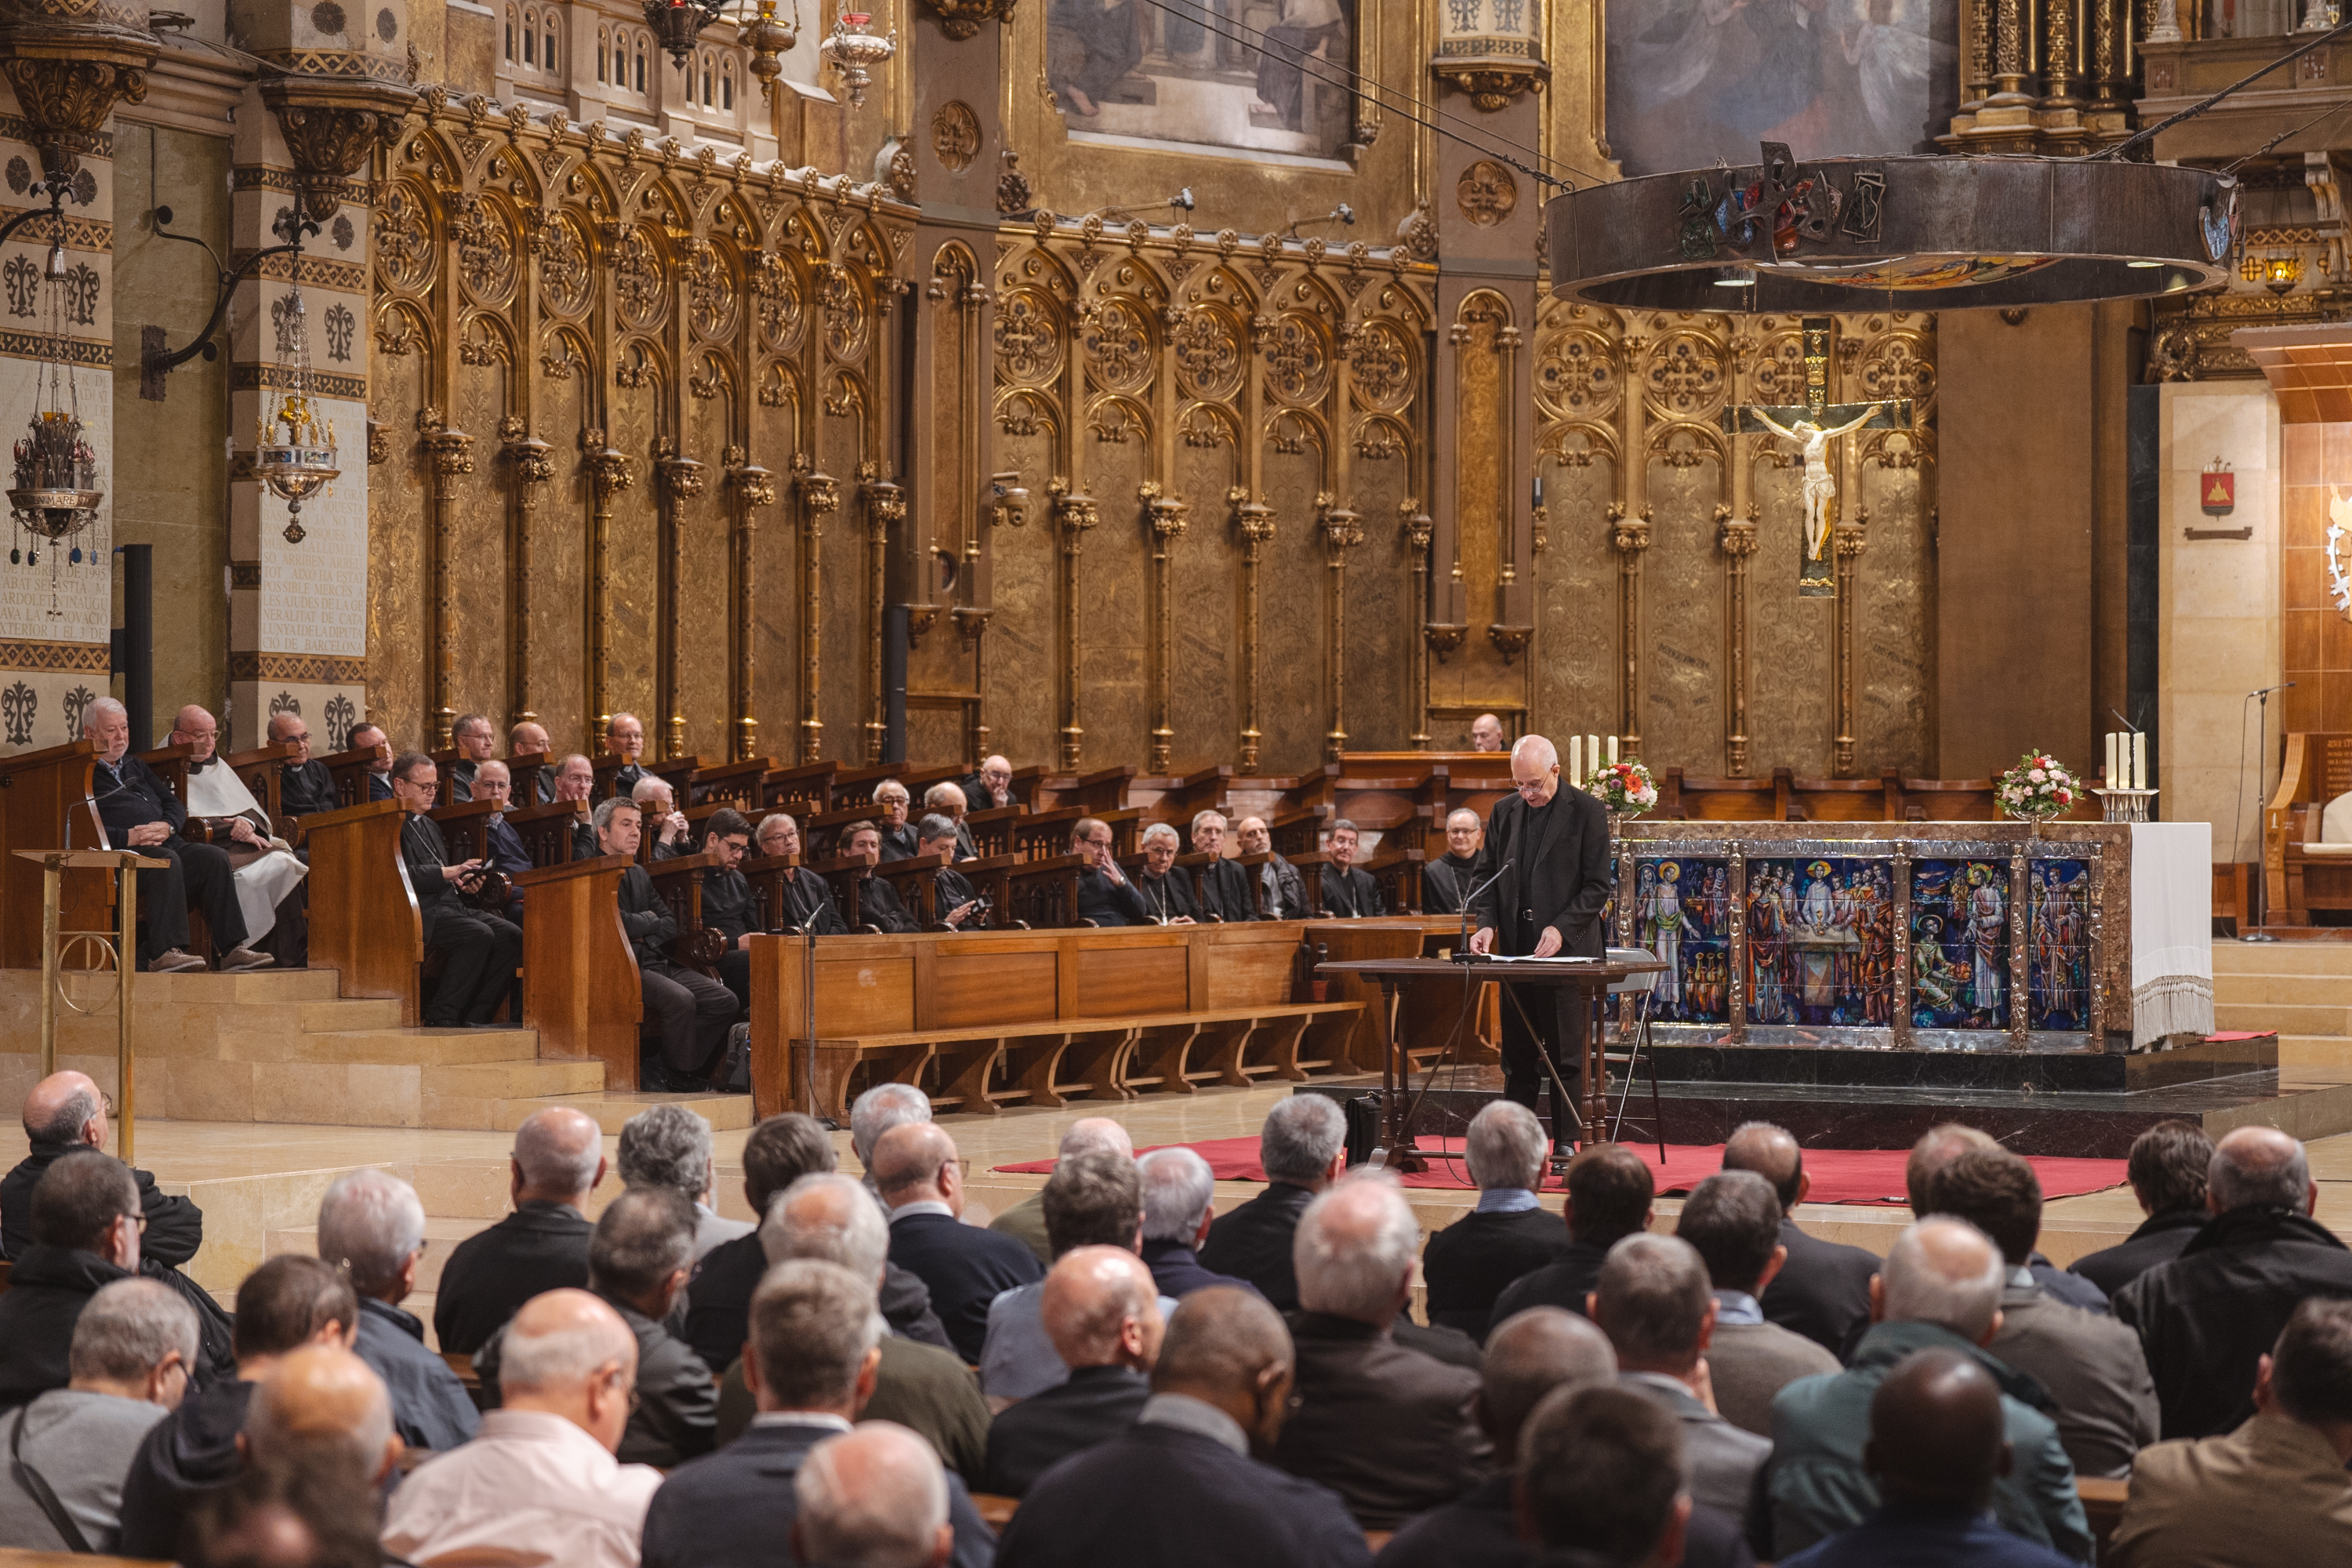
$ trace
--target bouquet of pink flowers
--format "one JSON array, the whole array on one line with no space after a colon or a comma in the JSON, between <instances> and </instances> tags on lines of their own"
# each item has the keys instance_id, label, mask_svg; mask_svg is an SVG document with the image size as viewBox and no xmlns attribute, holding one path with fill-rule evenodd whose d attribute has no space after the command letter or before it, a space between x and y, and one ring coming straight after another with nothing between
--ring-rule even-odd
<instances>
[{"instance_id":1,"label":"bouquet of pink flowers","mask_svg":"<svg viewBox=\"0 0 2352 1568\"><path fill-rule=\"evenodd\" d=\"M1606 764L1596 770L1585 784L1586 791L1599 797L1611 812L1633 813L1654 808L1659 798L1650 773L1641 762L1632 759Z\"/></svg>"},{"instance_id":2,"label":"bouquet of pink flowers","mask_svg":"<svg viewBox=\"0 0 2352 1568\"><path fill-rule=\"evenodd\" d=\"M2083 792L2080 783L2050 755L2036 751L2023 753L2017 764L2003 773L1996 784L1997 801L2009 816L2025 820L2045 820L2063 815L2079 802Z\"/></svg>"}]
</instances>

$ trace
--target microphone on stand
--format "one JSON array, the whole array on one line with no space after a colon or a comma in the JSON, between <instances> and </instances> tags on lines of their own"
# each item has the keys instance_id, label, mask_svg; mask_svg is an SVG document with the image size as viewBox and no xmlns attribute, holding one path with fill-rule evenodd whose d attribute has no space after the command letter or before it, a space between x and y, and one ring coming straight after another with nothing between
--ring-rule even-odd
<instances>
[{"instance_id":1,"label":"microphone on stand","mask_svg":"<svg viewBox=\"0 0 2352 1568\"><path fill-rule=\"evenodd\" d=\"M1454 956L1454 962L1468 964L1477 956L1470 952L1469 942L1471 933L1470 922L1473 906L1477 897L1495 885L1514 862L1507 859L1489 879L1464 897L1461 907L1462 929L1461 938Z\"/></svg>"}]
</instances>

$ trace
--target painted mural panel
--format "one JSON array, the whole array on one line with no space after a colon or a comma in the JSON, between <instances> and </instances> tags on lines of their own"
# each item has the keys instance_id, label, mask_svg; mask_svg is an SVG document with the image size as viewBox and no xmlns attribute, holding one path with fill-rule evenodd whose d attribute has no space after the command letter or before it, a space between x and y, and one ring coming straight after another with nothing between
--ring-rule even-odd
<instances>
[{"instance_id":1,"label":"painted mural panel","mask_svg":"<svg viewBox=\"0 0 2352 1568\"><path fill-rule=\"evenodd\" d=\"M2035 1030L2075 1031L2088 1028L2090 995L2089 863L2077 858L2032 861L2028 900L2029 1024Z\"/></svg>"},{"instance_id":2,"label":"painted mural panel","mask_svg":"<svg viewBox=\"0 0 2352 1568\"><path fill-rule=\"evenodd\" d=\"M1357 0L1053 0L1048 12L1046 79L1072 132L1331 157L1351 138L1351 96L1344 84L1354 65Z\"/></svg>"},{"instance_id":3,"label":"painted mural panel","mask_svg":"<svg viewBox=\"0 0 2352 1568\"><path fill-rule=\"evenodd\" d=\"M1891 1026L1896 989L1894 964L1894 903L1891 863L1883 858L1827 858L1750 859L1747 870L1748 931L1749 977L1748 1023L1755 1026Z\"/></svg>"},{"instance_id":4,"label":"painted mural panel","mask_svg":"<svg viewBox=\"0 0 2352 1568\"><path fill-rule=\"evenodd\" d=\"M1921 1028L2004 1029L2010 1021L2009 872L2004 863L1989 860L1937 858L1916 861L1912 869L1911 927L1914 980L1913 1023Z\"/></svg>"},{"instance_id":5,"label":"painted mural panel","mask_svg":"<svg viewBox=\"0 0 2352 1568\"><path fill-rule=\"evenodd\" d=\"M1650 1016L1657 1023L1729 1024L1732 904L1728 861L1718 858L1640 859L1636 868L1633 914L1636 943L1658 956L1666 965L1652 985Z\"/></svg>"}]
</instances>

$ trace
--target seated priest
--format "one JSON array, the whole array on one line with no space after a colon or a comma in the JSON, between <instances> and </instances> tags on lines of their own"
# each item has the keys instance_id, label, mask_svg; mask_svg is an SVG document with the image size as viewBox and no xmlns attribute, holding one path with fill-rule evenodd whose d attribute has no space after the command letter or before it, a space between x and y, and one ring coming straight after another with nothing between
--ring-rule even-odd
<instances>
[{"instance_id":1,"label":"seated priest","mask_svg":"<svg viewBox=\"0 0 2352 1568\"><path fill-rule=\"evenodd\" d=\"M934 872L935 909L941 924L951 930L979 929L986 921L979 893L967 878L949 865ZM952 857L957 853L958 826L950 817L938 814L927 814L918 826L919 856L946 853Z\"/></svg>"},{"instance_id":2,"label":"seated priest","mask_svg":"<svg viewBox=\"0 0 2352 1568\"><path fill-rule=\"evenodd\" d=\"M961 788L972 810L1000 808L1017 804L1011 787L1013 769L1007 759L1000 755L992 755L984 759L978 771L962 781Z\"/></svg>"},{"instance_id":3,"label":"seated priest","mask_svg":"<svg viewBox=\"0 0 2352 1568\"><path fill-rule=\"evenodd\" d=\"M1228 827L1226 816L1212 808L1198 813L1191 824L1192 851L1215 855L1221 858L1202 869L1196 918L1202 921L1243 921L1255 920L1255 900L1248 870L1223 854Z\"/></svg>"},{"instance_id":4,"label":"seated priest","mask_svg":"<svg viewBox=\"0 0 2352 1568\"><path fill-rule=\"evenodd\" d=\"M1473 872L1483 841L1483 826L1477 813L1466 807L1454 809L1446 818L1445 832L1448 848L1444 855L1424 865L1423 875L1423 910L1424 914L1454 914L1461 912L1467 895L1478 886Z\"/></svg>"},{"instance_id":5,"label":"seated priest","mask_svg":"<svg viewBox=\"0 0 2352 1568\"><path fill-rule=\"evenodd\" d=\"M739 868L751 848L751 824L732 807L717 810L704 820L701 853L718 857L721 863L701 872L701 910L703 923L725 936L728 944L717 965L719 977L737 1000L740 1013L748 1013L751 1003L749 936L763 929L761 910L749 880Z\"/></svg>"},{"instance_id":6,"label":"seated priest","mask_svg":"<svg viewBox=\"0 0 2352 1568\"><path fill-rule=\"evenodd\" d=\"M331 773L323 763L312 757L309 727L298 711L273 713L267 726L268 742L274 744L292 743L297 749L280 766L280 810L286 817L295 818L338 810L340 803Z\"/></svg>"},{"instance_id":7,"label":"seated priest","mask_svg":"<svg viewBox=\"0 0 2352 1568\"><path fill-rule=\"evenodd\" d=\"M895 860L910 858L918 852L915 829L909 821L910 795L905 786L895 779L887 779L877 785L873 795L873 802L883 813L878 830L883 859Z\"/></svg>"},{"instance_id":8,"label":"seated priest","mask_svg":"<svg viewBox=\"0 0 2352 1568\"><path fill-rule=\"evenodd\" d=\"M885 933L899 934L918 932L919 921L907 911L889 882L873 875L872 865L881 858L879 830L873 822L853 824L844 837L841 847L843 858L872 857L871 861L845 874L855 888L856 918L859 926L869 926Z\"/></svg>"},{"instance_id":9,"label":"seated priest","mask_svg":"<svg viewBox=\"0 0 2352 1568\"><path fill-rule=\"evenodd\" d=\"M495 747L494 731L489 719L477 712L460 716L452 726L452 743L460 755L451 765L451 800L453 804L470 803L475 797L471 791L478 768L493 755Z\"/></svg>"},{"instance_id":10,"label":"seated priest","mask_svg":"<svg viewBox=\"0 0 2352 1568\"><path fill-rule=\"evenodd\" d=\"M673 962L667 948L679 933L677 919L643 866L633 865L623 874L618 895L619 917L637 958L646 1013L661 1036L658 1052L644 1058L640 1083L654 1090L706 1092L713 1089L709 1073L718 1068L737 1008L736 997L722 982ZM633 801L616 798L599 803L593 817L601 855L636 856L642 832L642 814Z\"/></svg>"},{"instance_id":11,"label":"seated priest","mask_svg":"<svg viewBox=\"0 0 2352 1568\"><path fill-rule=\"evenodd\" d=\"M942 782L927 790L923 804L924 813L946 816L956 825L956 855L961 859L979 858L979 851L963 822L967 812L967 795L959 784Z\"/></svg>"},{"instance_id":12,"label":"seated priest","mask_svg":"<svg viewBox=\"0 0 2352 1568\"><path fill-rule=\"evenodd\" d=\"M1359 828L1351 821L1342 818L1333 821L1328 838L1329 860L1320 868L1324 914L1343 919L1383 915L1384 906L1375 878L1354 865L1360 850Z\"/></svg>"},{"instance_id":13,"label":"seated priest","mask_svg":"<svg viewBox=\"0 0 2352 1568\"><path fill-rule=\"evenodd\" d=\"M392 774L394 755L387 733L382 727L372 724L360 724L351 731L348 737L351 750L372 750L373 758L369 766L367 784L367 800L371 802L393 799Z\"/></svg>"},{"instance_id":14,"label":"seated priest","mask_svg":"<svg viewBox=\"0 0 2352 1568\"><path fill-rule=\"evenodd\" d=\"M1472 750L1478 752L1499 752L1506 750L1504 727L1498 716L1489 712L1478 715L1473 721L1470 732Z\"/></svg>"},{"instance_id":15,"label":"seated priest","mask_svg":"<svg viewBox=\"0 0 2352 1568\"><path fill-rule=\"evenodd\" d=\"M1135 878L1135 887L1153 924L1196 924L1191 872L1175 869L1173 864L1181 848L1176 829L1167 823L1154 823L1144 828L1140 841L1145 858L1144 869Z\"/></svg>"},{"instance_id":16,"label":"seated priest","mask_svg":"<svg viewBox=\"0 0 2352 1568\"><path fill-rule=\"evenodd\" d=\"M793 867L781 872L783 895L782 925L789 930L827 935L846 933L847 929L824 877L803 867ZM755 852L761 857L802 856L802 839L794 818L778 812L761 819L755 834Z\"/></svg>"},{"instance_id":17,"label":"seated priest","mask_svg":"<svg viewBox=\"0 0 2352 1568\"><path fill-rule=\"evenodd\" d=\"M542 778L553 775L552 799L561 802L586 802L591 798L594 782L593 763L583 753L567 754L552 770L542 770ZM573 828L572 859L592 858L600 854L594 829L587 822L580 822Z\"/></svg>"},{"instance_id":18,"label":"seated priest","mask_svg":"<svg viewBox=\"0 0 2352 1568\"><path fill-rule=\"evenodd\" d=\"M98 698L83 712L83 735L97 747L90 788L109 847L131 849L170 862L166 868L139 872L136 897L145 917L137 962L152 973L203 969L205 962L187 950L191 941L187 912L193 900L204 909L220 970L238 971L269 966L272 956L250 949L229 859L223 848L181 838L187 810L156 774L127 752L129 735L127 710L112 698Z\"/></svg>"},{"instance_id":19,"label":"seated priest","mask_svg":"<svg viewBox=\"0 0 2352 1568\"><path fill-rule=\"evenodd\" d=\"M1074 825L1070 849L1087 862L1077 875L1076 920L1102 927L1149 923L1149 914L1140 896L1118 864L1113 850L1113 834L1108 823L1088 816Z\"/></svg>"},{"instance_id":20,"label":"seated priest","mask_svg":"<svg viewBox=\"0 0 2352 1568\"><path fill-rule=\"evenodd\" d=\"M623 757L624 763L613 774L613 787L616 798L631 799L636 784L648 774L640 763L645 745L645 732L642 721L633 713L616 712L608 719L604 733L604 748L607 753Z\"/></svg>"},{"instance_id":21,"label":"seated priest","mask_svg":"<svg viewBox=\"0 0 2352 1568\"><path fill-rule=\"evenodd\" d=\"M509 732L509 760L518 763L536 760L544 762L552 747L545 727L526 720L512 726ZM553 768L543 765L536 773L535 800L524 802L524 805L550 804L553 801Z\"/></svg>"},{"instance_id":22,"label":"seated priest","mask_svg":"<svg viewBox=\"0 0 2352 1568\"><path fill-rule=\"evenodd\" d=\"M425 946L444 950L446 962L421 1018L425 1026L485 1026L511 989L522 950L522 931L507 919L471 908L461 895L478 885L483 860L454 861L438 826L427 814L435 807L438 791L437 766L425 753L411 752L395 760L393 770L394 796L408 814L402 828L402 851L423 923Z\"/></svg>"},{"instance_id":23,"label":"seated priest","mask_svg":"<svg viewBox=\"0 0 2352 1568\"><path fill-rule=\"evenodd\" d=\"M676 805L674 789L667 781L649 775L639 779L628 795L642 812L646 830L656 834L651 858L657 860L690 856L697 852L690 826Z\"/></svg>"},{"instance_id":24,"label":"seated priest","mask_svg":"<svg viewBox=\"0 0 2352 1568\"><path fill-rule=\"evenodd\" d=\"M1264 819L1249 816L1235 826L1240 852L1244 855L1269 854L1269 860L1259 868L1265 919L1295 921L1310 915L1300 874L1285 857L1272 851L1270 830Z\"/></svg>"},{"instance_id":25,"label":"seated priest","mask_svg":"<svg viewBox=\"0 0 2352 1568\"><path fill-rule=\"evenodd\" d=\"M492 802L497 808L485 823L486 865L510 879L534 867L519 832L505 819L511 802L511 778L508 763L496 758L481 761L474 779L474 800ZM506 909L506 919L520 923L523 908L522 889L515 889Z\"/></svg>"},{"instance_id":26,"label":"seated priest","mask_svg":"<svg viewBox=\"0 0 2352 1568\"><path fill-rule=\"evenodd\" d=\"M249 945L275 936L269 949L279 963L299 967L305 954L304 902L299 890L309 869L284 841L272 837L270 817L246 784L218 754L216 720L201 706L190 705L180 710L169 743L190 745L185 805L191 816L230 823L230 841L218 846L228 857Z\"/></svg>"}]
</instances>

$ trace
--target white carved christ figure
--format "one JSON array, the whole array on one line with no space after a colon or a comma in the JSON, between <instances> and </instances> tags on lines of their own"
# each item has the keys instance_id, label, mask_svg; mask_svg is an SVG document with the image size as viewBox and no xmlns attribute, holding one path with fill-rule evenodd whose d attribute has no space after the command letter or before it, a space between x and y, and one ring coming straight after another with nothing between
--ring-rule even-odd
<instances>
[{"instance_id":1,"label":"white carved christ figure","mask_svg":"<svg viewBox=\"0 0 2352 1568\"><path fill-rule=\"evenodd\" d=\"M1812 420L1798 420L1792 427L1781 426L1759 408L1751 410L1759 423L1779 437L1801 445L1804 466L1802 492L1806 511L1806 560L1820 560L1826 547L1831 505L1836 494L1836 483L1826 459L1831 441L1863 428L1883 405L1872 403L1857 418L1843 426L1826 428Z\"/></svg>"}]
</instances>

